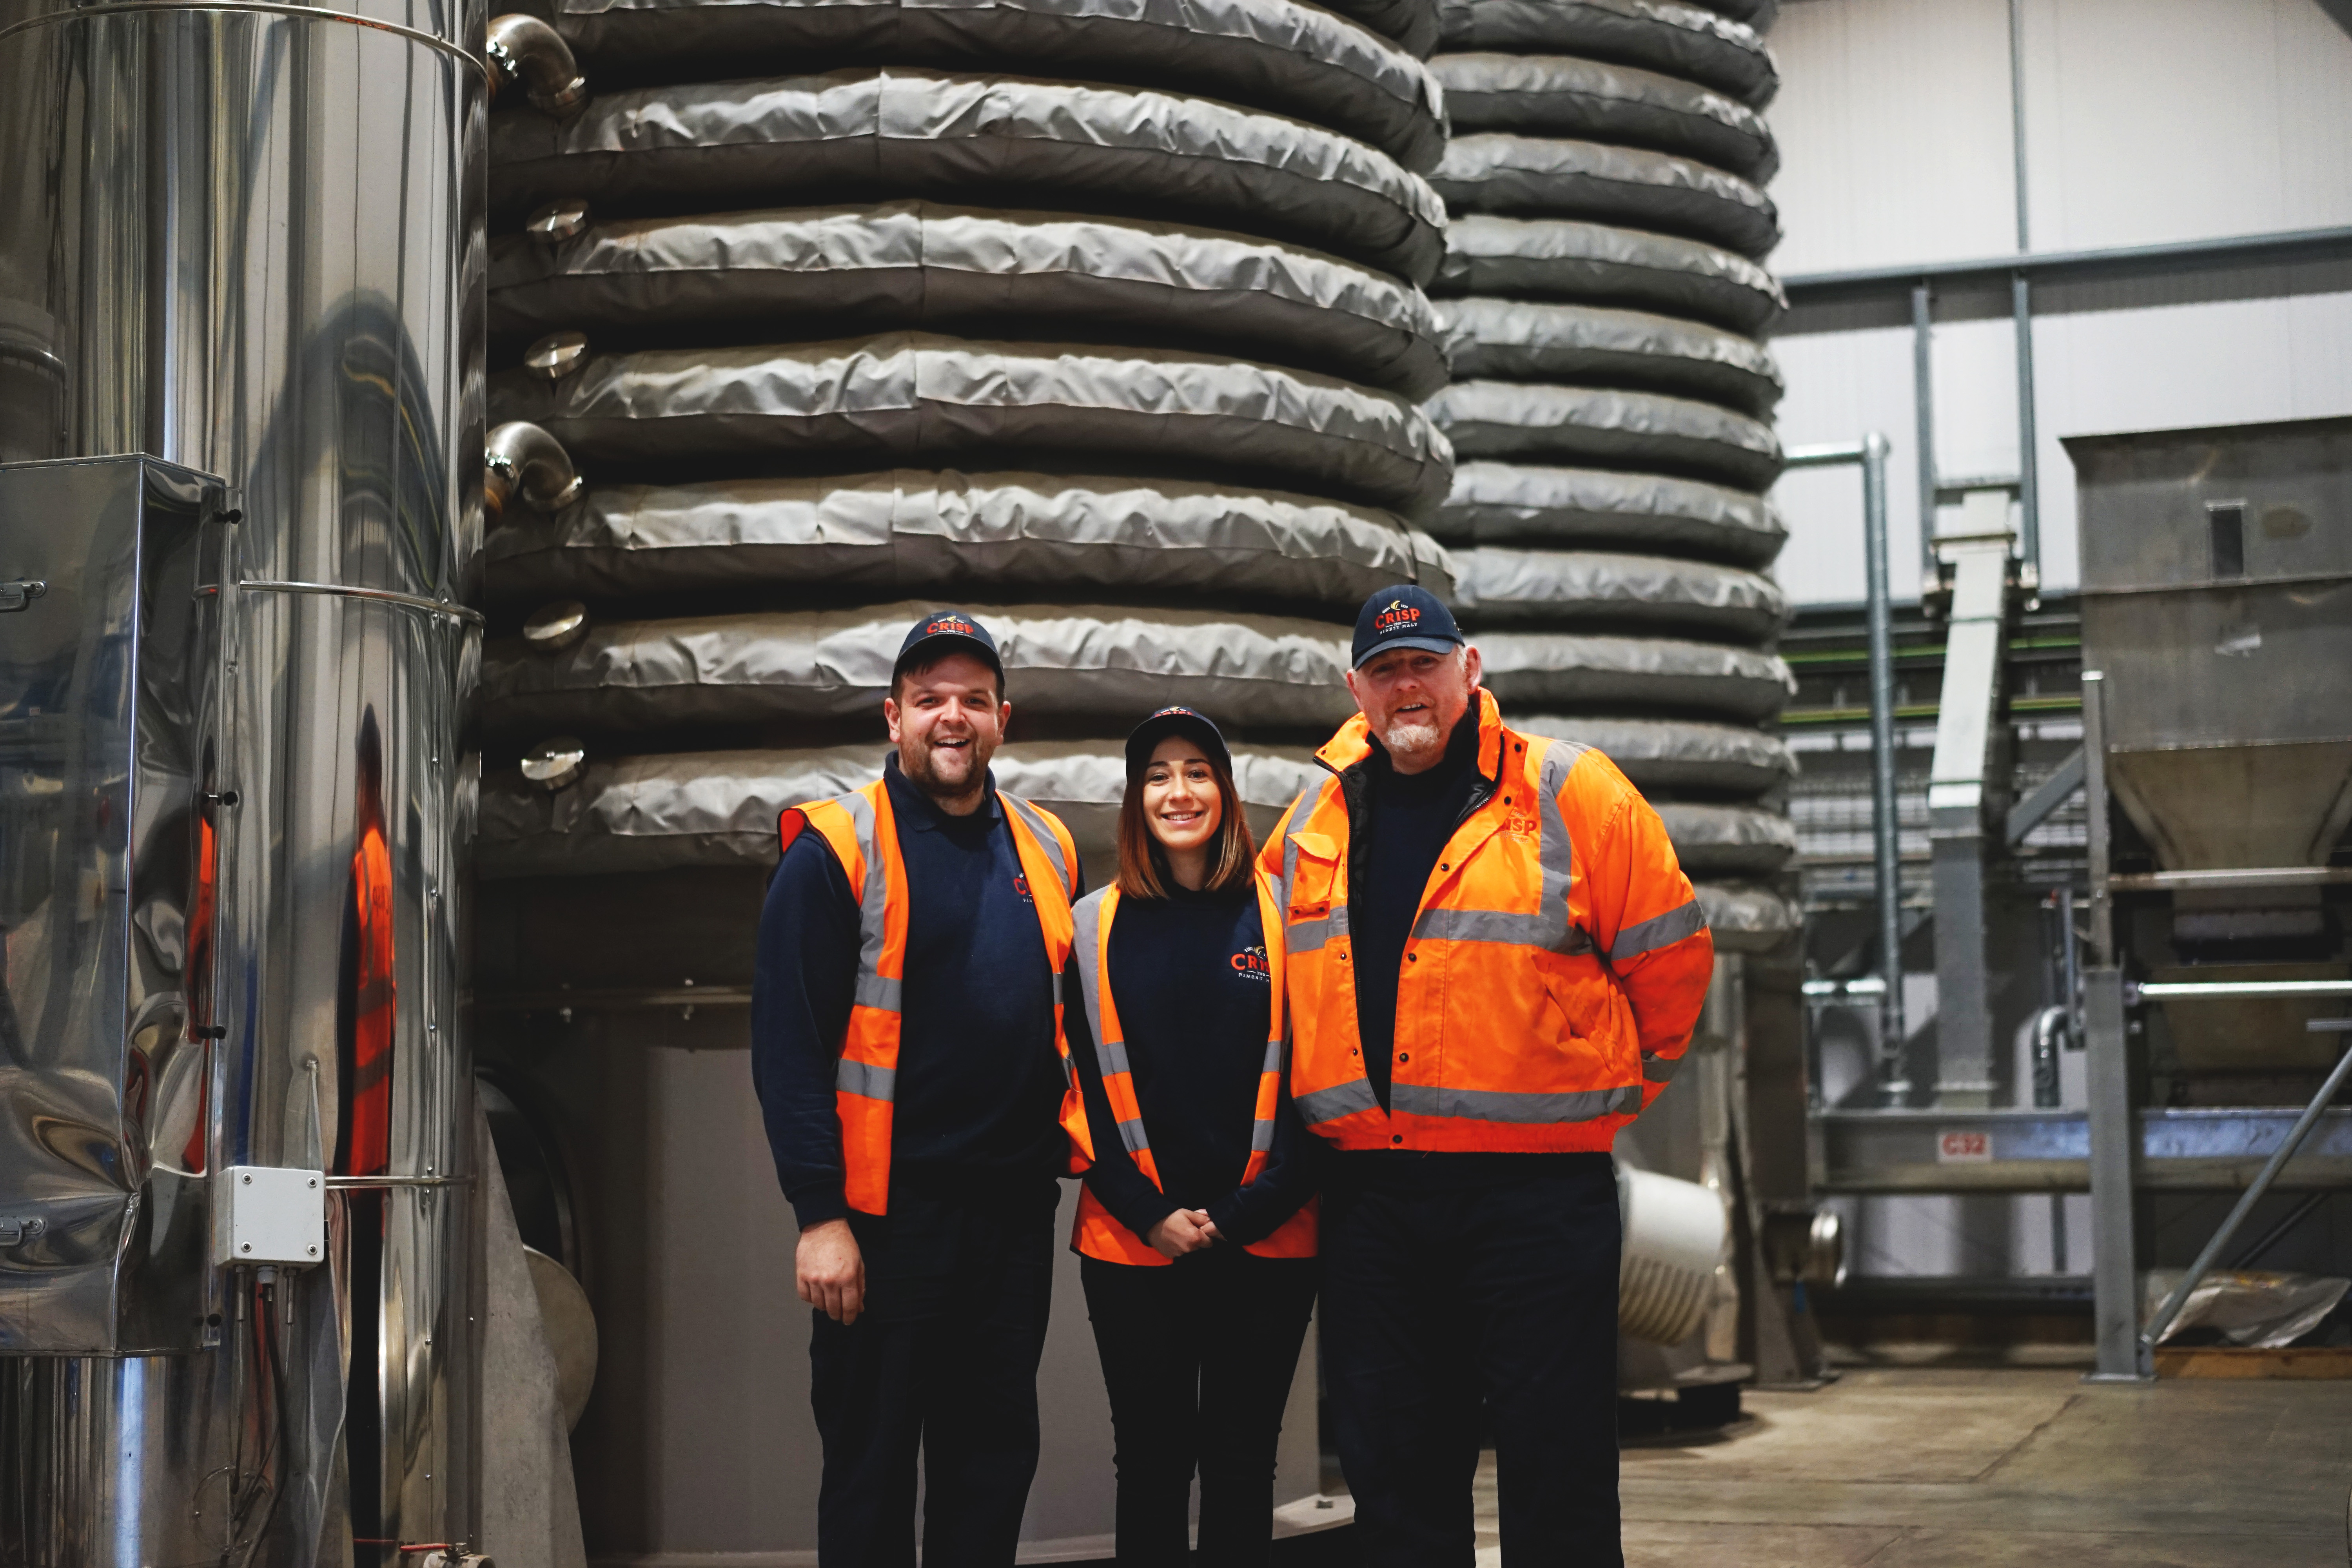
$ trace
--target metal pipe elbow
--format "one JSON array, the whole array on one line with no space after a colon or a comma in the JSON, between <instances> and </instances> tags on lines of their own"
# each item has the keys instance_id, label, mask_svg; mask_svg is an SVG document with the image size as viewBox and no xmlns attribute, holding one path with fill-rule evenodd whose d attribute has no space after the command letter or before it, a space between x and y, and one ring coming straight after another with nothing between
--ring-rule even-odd
<instances>
[{"instance_id":1,"label":"metal pipe elbow","mask_svg":"<svg viewBox=\"0 0 2352 1568\"><path fill-rule=\"evenodd\" d=\"M533 424L516 420L491 429L486 439L485 500L493 525L503 518L509 501L518 499L536 512L551 513L573 503L584 494L585 485L561 443L551 433Z\"/></svg>"},{"instance_id":2,"label":"metal pipe elbow","mask_svg":"<svg viewBox=\"0 0 2352 1568\"><path fill-rule=\"evenodd\" d=\"M492 80L522 86L530 106L545 113L562 115L578 109L588 98L588 85L568 44L548 22L527 14L510 13L489 21L484 52L493 65Z\"/></svg>"}]
</instances>

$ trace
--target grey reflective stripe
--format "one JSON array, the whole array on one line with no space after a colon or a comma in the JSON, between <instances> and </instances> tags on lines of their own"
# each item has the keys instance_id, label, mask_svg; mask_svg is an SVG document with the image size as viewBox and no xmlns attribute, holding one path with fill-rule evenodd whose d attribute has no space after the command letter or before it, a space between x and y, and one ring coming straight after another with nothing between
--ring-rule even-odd
<instances>
[{"instance_id":1,"label":"grey reflective stripe","mask_svg":"<svg viewBox=\"0 0 2352 1568\"><path fill-rule=\"evenodd\" d=\"M1706 929L1703 908L1695 898L1685 904L1623 929L1608 952L1612 962L1620 962L1674 944Z\"/></svg>"},{"instance_id":2,"label":"grey reflective stripe","mask_svg":"<svg viewBox=\"0 0 2352 1568\"><path fill-rule=\"evenodd\" d=\"M1064 990L1064 975L1059 972L1055 972L1051 976L1052 994L1054 1004L1058 1007L1064 1005L1065 1000Z\"/></svg>"},{"instance_id":3,"label":"grey reflective stripe","mask_svg":"<svg viewBox=\"0 0 2352 1568\"><path fill-rule=\"evenodd\" d=\"M1505 943L1542 948L1565 953L1577 953L1591 952L1590 940L1581 929L1567 925L1564 914L1532 914L1509 911L1440 908L1426 910L1416 920L1411 935L1416 939Z\"/></svg>"},{"instance_id":4,"label":"grey reflective stripe","mask_svg":"<svg viewBox=\"0 0 2352 1568\"><path fill-rule=\"evenodd\" d=\"M860 897L860 955L853 995L855 1004L889 1012L900 1011L899 981L880 976L879 965L885 940L887 879L877 841L874 804L861 792L837 797L835 804L844 808L851 819L864 866L864 881ZM887 1087L885 1091L871 1098L890 1099Z\"/></svg>"},{"instance_id":5,"label":"grey reflective stripe","mask_svg":"<svg viewBox=\"0 0 2352 1568\"><path fill-rule=\"evenodd\" d=\"M887 1103L895 1099L895 1070L842 1058L837 1064L836 1089Z\"/></svg>"},{"instance_id":6,"label":"grey reflective stripe","mask_svg":"<svg viewBox=\"0 0 2352 1568\"><path fill-rule=\"evenodd\" d=\"M1291 955L1321 950L1331 938L1347 936L1349 931L1349 907L1345 904L1335 904L1325 917L1286 922L1285 938L1286 953Z\"/></svg>"},{"instance_id":7,"label":"grey reflective stripe","mask_svg":"<svg viewBox=\"0 0 2352 1568\"><path fill-rule=\"evenodd\" d=\"M1392 1111L1435 1118L1472 1120L1520 1124L1554 1124L1587 1121L1615 1113L1638 1113L1643 1096L1638 1084L1607 1089L1541 1093L1472 1090L1400 1083L1391 1087Z\"/></svg>"},{"instance_id":8,"label":"grey reflective stripe","mask_svg":"<svg viewBox=\"0 0 2352 1568\"><path fill-rule=\"evenodd\" d=\"M1379 1102L1368 1079L1359 1079L1295 1098L1295 1105L1303 1120L1311 1126L1336 1121L1349 1114L1380 1110Z\"/></svg>"},{"instance_id":9,"label":"grey reflective stripe","mask_svg":"<svg viewBox=\"0 0 2352 1568\"><path fill-rule=\"evenodd\" d=\"M1074 907L1073 956L1076 959L1081 1000L1089 1033L1093 1037L1098 1070L1106 1081L1113 1076L1130 1071L1122 1040L1105 1038L1100 990L1101 916L1110 890L1107 888L1087 895ZM1140 1120L1118 1123L1123 1144L1132 1155L1148 1147Z\"/></svg>"},{"instance_id":10,"label":"grey reflective stripe","mask_svg":"<svg viewBox=\"0 0 2352 1568\"><path fill-rule=\"evenodd\" d=\"M1655 1084L1668 1083L1675 1077L1682 1058L1664 1058L1645 1052L1642 1058L1645 1082Z\"/></svg>"},{"instance_id":11,"label":"grey reflective stripe","mask_svg":"<svg viewBox=\"0 0 2352 1568\"><path fill-rule=\"evenodd\" d=\"M1574 847L1558 799L1576 759L1589 748L1576 742L1554 740L1545 745L1538 772L1538 858L1541 887L1539 910L1547 918L1545 936L1534 944L1561 952L1591 951L1590 938L1579 930L1574 933L1579 942L1572 942L1568 914Z\"/></svg>"},{"instance_id":12,"label":"grey reflective stripe","mask_svg":"<svg viewBox=\"0 0 2352 1568\"><path fill-rule=\"evenodd\" d=\"M1015 811L1035 837L1060 879L1066 899L1070 896L1074 885L1069 867L1063 854L1059 841L1045 815L1024 800L1000 792L1003 799Z\"/></svg>"},{"instance_id":13,"label":"grey reflective stripe","mask_svg":"<svg viewBox=\"0 0 2352 1568\"><path fill-rule=\"evenodd\" d=\"M1255 1119L1253 1125L1251 1147L1253 1152L1263 1152L1270 1150L1273 1140L1275 1121L1271 1115ZM1286 1041L1278 1037L1268 1040L1262 1068L1262 1075L1279 1074L1284 1070Z\"/></svg>"},{"instance_id":14,"label":"grey reflective stripe","mask_svg":"<svg viewBox=\"0 0 2352 1568\"><path fill-rule=\"evenodd\" d=\"M1294 882L1297 850L1289 837L1293 822L1314 791L1304 792L1293 801L1275 826L1275 841L1284 844L1283 869L1278 878L1276 890L1277 903L1286 910L1290 889Z\"/></svg>"}]
</instances>

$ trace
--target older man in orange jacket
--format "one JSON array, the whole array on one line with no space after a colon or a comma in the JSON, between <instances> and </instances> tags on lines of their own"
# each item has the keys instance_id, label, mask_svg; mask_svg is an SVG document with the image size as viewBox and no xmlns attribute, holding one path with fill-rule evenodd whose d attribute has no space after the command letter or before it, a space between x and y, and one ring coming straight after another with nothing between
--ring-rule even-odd
<instances>
[{"instance_id":1,"label":"older man in orange jacket","mask_svg":"<svg viewBox=\"0 0 2352 1568\"><path fill-rule=\"evenodd\" d=\"M1614 1418L1617 1286L1622 1240L1610 1151L1616 1134L1663 1089L1688 1042L1712 972L1712 939L1657 814L1598 750L1509 730L1450 613L1427 591L1402 585L1373 595L1359 616L1349 684L1360 710L1317 755L1333 776L1293 803L1263 853L1285 901L1294 1103L1325 1143L1323 1355L1339 1451L1355 1501L1367 1564L1467 1568L1475 1557L1471 1488L1484 1422L1496 1445L1506 1563L1621 1564Z\"/></svg>"}]
</instances>

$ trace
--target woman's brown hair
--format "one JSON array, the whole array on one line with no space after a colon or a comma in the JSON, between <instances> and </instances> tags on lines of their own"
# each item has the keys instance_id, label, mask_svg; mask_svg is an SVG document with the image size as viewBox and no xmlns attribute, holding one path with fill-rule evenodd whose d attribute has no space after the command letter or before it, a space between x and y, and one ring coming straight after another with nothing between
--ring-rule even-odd
<instances>
[{"instance_id":1,"label":"woman's brown hair","mask_svg":"<svg viewBox=\"0 0 2352 1568\"><path fill-rule=\"evenodd\" d=\"M1162 848L1152 833L1143 806L1143 778L1149 764L1128 780L1118 826L1118 868L1117 884L1123 898L1167 899L1169 883L1173 880ZM1222 889L1250 879L1256 847L1228 766L1214 757L1204 757L1211 770L1220 801L1220 824L1204 889Z\"/></svg>"}]
</instances>

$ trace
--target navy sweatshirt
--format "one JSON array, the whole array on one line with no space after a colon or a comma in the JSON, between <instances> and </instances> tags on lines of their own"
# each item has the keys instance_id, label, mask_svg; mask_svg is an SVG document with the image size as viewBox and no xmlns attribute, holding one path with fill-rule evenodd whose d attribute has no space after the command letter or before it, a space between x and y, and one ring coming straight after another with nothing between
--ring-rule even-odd
<instances>
[{"instance_id":1,"label":"navy sweatshirt","mask_svg":"<svg viewBox=\"0 0 2352 1568\"><path fill-rule=\"evenodd\" d=\"M1389 1109L1400 971L1419 906L1446 842L1469 814L1482 780L1476 770L1477 710L1475 705L1455 726L1442 762L1419 774L1398 774L1377 739L1365 763L1365 819L1351 828L1349 925L1355 962L1360 1035L1367 1076L1384 1111Z\"/></svg>"},{"instance_id":2,"label":"navy sweatshirt","mask_svg":"<svg viewBox=\"0 0 2352 1568\"><path fill-rule=\"evenodd\" d=\"M908 925L892 1135L891 1191L921 1195L969 1195L1034 1179L1052 1179L1065 1169L1067 1139L1058 1122L1065 1078L1055 1045L1052 977L1036 914L992 776L983 806L967 818L948 816L903 776L894 753L885 770L908 878ZM781 858L761 916L752 1007L751 1068L781 1184L803 1228L846 1215L841 1134L835 1094L836 1062L851 1009L859 950L858 900L829 844L815 831L803 831Z\"/></svg>"},{"instance_id":3,"label":"navy sweatshirt","mask_svg":"<svg viewBox=\"0 0 2352 1568\"><path fill-rule=\"evenodd\" d=\"M1270 979L1262 963L1265 940L1253 881L1223 890L1186 891L1162 877L1171 894L1161 900L1120 898L1108 942L1108 976L1146 1134L1164 1190L1155 1188L1125 1151L1105 1091L1092 1033L1082 1002L1077 966L1094 962L1092 952L1074 952L1065 984L1065 1026L1094 1134L1096 1163L1085 1177L1089 1188L1113 1216L1140 1237L1178 1208L1206 1210L1228 1243L1241 1247L1264 1239L1302 1207L1315 1190L1307 1142L1284 1083L1267 1163L1253 1183L1239 1184L1248 1159L1271 1012Z\"/></svg>"}]
</instances>

